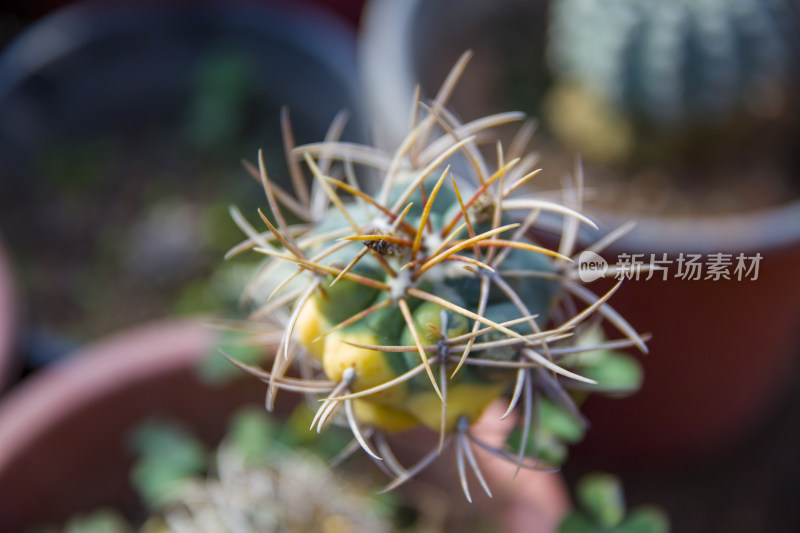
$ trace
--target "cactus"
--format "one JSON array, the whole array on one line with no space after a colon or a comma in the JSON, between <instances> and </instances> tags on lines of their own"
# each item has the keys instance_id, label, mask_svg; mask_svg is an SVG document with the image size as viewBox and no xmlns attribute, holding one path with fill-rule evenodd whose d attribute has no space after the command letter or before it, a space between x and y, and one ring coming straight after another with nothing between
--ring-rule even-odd
<instances>
[{"instance_id":1,"label":"cactus","mask_svg":"<svg viewBox=\"0 0 800 533\"><path fill-rule=\"evenodd\" d=\"M615 140L612 146L597 147L623 153L642 131L674 131L708 127L728 121L735 116L774 117L781 113L790 94L793 64L797 57L798 19L796 9L785 0L554 0L551 6L548 40L548 56L556 81L553 93L560 104L553 113L555 121L568 100L593 109L588 113L599 118ZM555 125L573 137L582 135L569 125ZM620 154L612 154L609 159L620 159ZM583 136L597 138L587 131Z\"/></svg>"},{"instance_id":2,"label":"cactus","mask_svg":"<svg viewBox=\"0 0 800 533\"><path fill-rule=\"evenodd\" d=\"M177 531L191 531L201 533L213 533L225 531L257 532L320 531L385 532L395 530L386 518L379 514L374 501L370 501L365 487L353 481L335 476L320 458L307 454L285 453L279 460L267 465L249 465L234 451L223 448L216 454L218 478L186 478L173 493L171 503L159 514L149 520L141 530L145 533L163 533Z\"/></svg>"},{"instance_id":3,"label":"cactus","mask_svg":"<svg viewBox=\"0 0 800 533\"><path fill-rule=\"evenodd\" d=\"M614 345L645 347L643 340L606 302L618 285L599 298L579 284L572 247L580 224L596 227L581 211L581 181L565 192L565 206L534 194L522 194L526 183L537 174L534 156L523 156L527 125L506 153L498 142L495 166L489 164L476 143L500 125L525 118L521 113L502 113L461 125L445 108L446 100L470 56L463 55L431 105L414 102L412 129L394 154L334 140L343 123L338 116L326 142L294 147L287 113L283 114L284 138L298 200L269 180L262 157L249 171L263 183L273 218L258 211L266 230L260 232L234 207L231 214L248 238L228 255L252 249L268 258L244 292L255 306L252 316L259 330L275 325L283 334L270 371L231 361L268 384L266 405L271 409L278 389L301 391L316 399L319 407L311 426L320 432L332 420L348 425L358 446L395 476L388 489L403 484L454 442L458 469L467 498L466 468L470 466L488 492L471 447L482 444L468 430L489 403L509 394L509 412L521 403L519 452L496 450L497 454L530 468L547 468L541 462L524 457L532 434L537 398L546 397L572 412L577 411L566 389L597 387L596 382L573 371L581 362L574 354L604 347L605 341L586 346L578 341L596 318L606 317L626 336ZM408 469L398 462L383 435L422 426L440 434L439 445ZM562 243L556 251L533 241L531 230L544 212L562 222ZM377 186L362 191L353 166L380 176ZM315 180L308 191L298 162L303 161ZM295 362L302 378L286 375ZM302 221L290 226L284 209Z\"/></svg>"},{"instance_id":4,"label":"cactus","mask_svg":"<svg viewBox=\"0 0 800 533\"><path fill-rule=\"evenodd\" d=\"M783 0L673 0L666 2L651 0L555 0L551 8L549 58L558 77L584 84L618 108L628 110L659 123L693 120L709 120L734 108L759 99L784 88L789 76L797 32L791 7Z\"/></svg>"},{"instance_id":5,"label":"cactus","mask_svg":"<svg viewBox=\"0 0 800 533\"><path fill-rule=\"evenodd\" d=\"M379 501L372 493L367 479L348 473L336 475L327 467L318 449L302 445L290 424L278 425L262 411L248 407L235 413L227 435L213 453L207 453L199 438L173 420L151 419L136 430L133 444L138 456L132 481L152 514L138 531L142 533L190 532L203 533L232 532L250 533L327 531L382 532L396 531L391 522L391 501ZM193 457L191 470L185 469L187 455ZM302 406L295 412L304 418L305 411Z\"/></svg>"}]
</instances>

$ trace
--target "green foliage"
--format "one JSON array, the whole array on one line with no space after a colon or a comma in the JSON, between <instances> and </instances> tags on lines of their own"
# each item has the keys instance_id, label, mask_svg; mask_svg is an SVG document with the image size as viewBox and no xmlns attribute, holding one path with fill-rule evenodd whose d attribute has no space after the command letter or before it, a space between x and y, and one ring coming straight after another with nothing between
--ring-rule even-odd
<instances>
[{"instance_id":1,"label":"green foliage","mask_svg":"<svg viewBox=\"0 0 800 533\"><path fill-rule=\"evenodd\" d=\"M325 439L322 447L307 440L310 411L303 404L295 410L286 423L279 424L261 409L254 407L243 408L232 417L228 433L214 453L199 453L199 443L182 428L170 422L149 421L138 430L133 439L141 455L133 470L135 485L153 513L143 526L141 532L160 533L173 530L192 531L227 531L246 526L248 531L318 531L321 524L342 524L346 531L350 524L372 524L356 530L383 532L397 509L397 500L393 497L374 498L366 493L364 480L332 473L320 456L327 455L331 444L346 445L342 439ZM298 516L297 509L309 510Z\"/></svg>"},{"instance_id":2,"label":"green foliage","mask_svg":"<svg viewBox=\"0 0 800 533\"><path fill-rule=\"evenodd\" d=\"M596 357L583 362L580 367L583 375L598 382L597 386L592 387L593 390L607 392L617 396L623 396L631 394L639 390L643 379L643 375L641 367L636 359L624 353L611 350L599 350Z\"/></svg>"},{"instance_id":3,"label":"green foliage","mask_svg":"<svg viewBox=\"0 0 800 533\"><path fill-rule=\"evenodd\" d=\"M612 475L604 473L591 473L581 478L578 482L576 490L577 508L564 519L559 528L559 533L668 533L670 528L668 519L664 512L653 506L640 506L626 514L623 490L619 479Z\"/></svg>"},{"instance_id":4,"label":"green foliage","mask_svg":"<svg viewBox=\"0 0 800 533\"><path fill-rule=\"evenodd\" d=\"M243 132L247 116L248 100L251 95L249 71L252 67L246 57L234 51L221 48L211 52L198 62L191 100L188 104L185 133L188 144L200 150L219 150L239 140Z\"/></svg>"},{"instance_id":5,"label":"green foliage","mask_svg":"<svg viewBox=\"0 0 800 533\"><path fill-rule=\"evenodd\" d=\"M581 374L596 381L597 385L587 385L587 389L617 397L623 397L635 393L641 386L644 378L641 366L636 358L620 351L607 349L599 349L573 354L565 359L577 369ZM605 336L599 326L587 331L581 336L579 345L589 347L605 342Z\"/></svg>"},{"instance_id":6,"label":"green foliage","mask_svg":"<svg viewBox=\"0 0 800 533\"><path fill-rule=\"evenodd\" d=\"M225 443L238 453L246 462L253 463L260 462L272 452L279 429L275 423L262 409L254 408L245 408L236 413L232 419Z\"/></svg>"},{"instance_id":7,"label":"green foliage","mask_svg":"<svg viewBox=\"0 0 800 533\"><path fill-rule=\"evenodd\" d=\"M247 461L254 464L258 464L278 458L288 450L301 449L323 458L330 458L336 455L350 440L349 434L341 428L329 428L324 439L320 439L317 433L309 429L314 415L306 404L301 403L293 410L285 421L278 423L262 409L254 407L240 409L232 418L229 431L225 440L225 445L229 446Z\"/></svg>"},{"instance_id":8,"label":"green foliage","mask_svg":"<svg viewBox=\"0 0 800 533\"><path fill-rule=\"evenodd\" d=\"M584 510L596 524L604 528L613 528L622 522L625 512L624 496L619 479L609 474L601 473L594 473L585 476L577 486L577 498L581 503Z\"/></svg>"},{"instance_id":9,"label":"green foliage","mask_svg":"<svg viewBox=\"0 0 800 533\"><path fill-rule=\"evenodd\" d=\"M579 442L583 439L585 432L584 424L578 420L566 410L547 400L542 400L539 404L539 415L542 421L542 427L556 439L572 444Z\"/></svg>"},{"instance_id":10,"label":"green foliage","mask_svg":"<svg viewBox=\"0 0 800 533\"><path fill-rule=\"evenodd\" d=\"M131 436L131 446L140 457L131 472L131 479L142 499L150 508L156 508L170 501L175 492L185 479L203 473L207 468L208 453L204 445L181 426L172 422L156 419L145 421Z\"/></svg>"},{"instance_id":11,"label":"green foliage","mask_svg":"<svg viewBox=\"0 0 800 533\"><path fill-rule=\"evenodd\" d=\"M241 372L224 358L220 352L221 350L230 357L247 364L257 364L265 358L265 351L263 347L248 343L244 334L232 331L226 331L221 333L216 346L204 357L196 369L200 379L209 384L225 384L241 376Z\"/></svg>"},{"instance_id":12,"label":"green foliage","mask_svg":"<svg viewBox=\"0 0 800 533\"><path fill-rule=\"evenodd\" d=\"M534 415L538 424L534 426L535 433L526 443L525 456L538 459L549 465L560 466L564 464L568 455L568 445L580 442L584 438L585 430L583 423L567 411L546 399L540 399L537 403L537 408ZM507 443L511 449L518 450L521 444L522 430L516 427L509 435Z\"/></svg>"},{"instance_id":13,"label":"green foliage","mask_svg":"<svg viewBox=\"0 0 800 533\"><path fill-rule=\"evenodd\" d=\"M159 419L146 420L130 435L131 447L138 457L131 473L132 483L152 515L138 531L152 533L173 531L168 515L190 529L178 529L188 531L218 531L218 521L227 532L229 524L259 524L251 531L261 531L268 523L271 531L306 531L296 523L369 524L358 531L386 531L389 523L399 518L400 498L391 494L366 496L363 479L331 474L320 457L329 457L341 450L349 439L342 433L333 432L333 438L310 440L308 428L312 414L305 405L301 405L280 425L259 407L244 407L232 417L228 433L216 452L212 453L189 431L176 422ZM100 508L88 513L73 515L62 528L48 526L31 530L27 533L131 533L137 529L116 510ZM291 516L296 508L313 508L310 515L299 520ZM351 514L345 521L338 521L344 511ZM328 488L315 487L316 480ZM269 498L264 497L271 491L277 491Z\"/></svg>"},{"instance_id":14,"label":"green foliage","mask_svg":"<svg viewBox=\"0 0 800 533\"><path fill-rule=\"evenodd\" d=\"M132 481L142 499L151 510L170 503L187 479L204 474L211 469L212 456L203 444L188 430L175 422L156 418L145 421L131 435L131 446L138 458L131 472ZM301 448L310 453L324 457L331 457L340 451L349 440L343 431L330 431L326 439L314 439L317 435L308 429L313 415L305 405L301 404L293 412L285 423L279 424L260 408L242 408L232 418L223 446L233 451L248 464L257 465L276 460L289 450Z\"/></svg>"}]
</instances>

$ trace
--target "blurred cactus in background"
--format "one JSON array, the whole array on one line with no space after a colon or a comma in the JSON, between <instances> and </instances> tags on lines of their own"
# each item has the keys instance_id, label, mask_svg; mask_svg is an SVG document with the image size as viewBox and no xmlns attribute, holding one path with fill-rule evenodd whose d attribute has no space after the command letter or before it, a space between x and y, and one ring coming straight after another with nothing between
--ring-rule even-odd
<instances>
[{"instance_id":1,"label":"blurred cactus in background","mask_svg":"<svg viewBox=\"0 0 800 533\"><path fill-rule=\"evenodd\" d=\"M187 532L204 533L238 532L245 533L292 532L393 532L391 502L381 502L370 490L368 481L352 473L336 475L328 468L320 454L321 450L299 445L292 429L287 425L280 425L262 412L244 408L232 419L230 432L215 452L200 455L205 469L195 472L180 472L174 468L174 455L195 453L200 444L191 434L181 434L182 428L171 421L150 420L138 430L140 455L134 473L135 486L154 512L139 531L145 533ZM156 446L165 439L170 439L169 446ZM162 465L157 469L149 467L153 464Z\"/></svg>"},{"instance_id":2,"label":"blurred cactus in background","mask_svg":"<svg viewBox=\"0 0 800 533\"><path fill-rule=\"evenodd\" d=\"M557 134L589 157L615 162L628 157L642 136L661 139L696 129L727 125L742 118L773 119L784 112L791 94L800 35L796 7L783 0L553 0L550 14L548 57L555 79L549 115Z\"/></svg>"},{"instance_id":3,"label":"blurred cactus in background","mask_svg":"<svg viewBox=\"0 0 800 533\"><path fill-rule=\"evenodd\" d=\"M634 391L642 378L634 361L610 348L635 346L645 351L644 341L606 302L618 285L600 298L581 285L574 245L580 224L594 225L582 212L582 181L578 171L574 185L562 191L563 204L526 191L526 183L537 175L535 156L523 153L532 130L525 125L507 151L490 133L496 127L525 118L521 113L502 113L462 124L443 107L470 55L464 54L432 103L413 102L411 131L395 153L335 140L344 120L338 116L326 141L294 148L287 114L284 118L285 143L297 195L292 196L271 181L261 160L249 170L264 183L272 218L259 211L266 231L259 231L235 208L231 215L248 238L228 255L253 249L269 258L244 293L256 308L244 326L259 334L283 332L271 371L232 361L269 385L266 404L271 408L279 389L305 392L318 408L310 427L320 431L333 420L349 427L354 436L352 451L360 447L395 478L386 488L399 486L425 467L448 445L454 443L458 470L467 499L471 499L467 483L468 467L489 493L471 446L487 446L468 430L490 403L508 394L508 415L520 403L519 432L512 435L515 448L492 450L522 467L550 470L537 445L538 401L545 398L582 423L570 390ZM421 427L440 433L439 445L408 469L398 461L383 434ZM555 250L534 242L533 228L545 214L559 221L561 243ZM607 342L596 326L604 317L626 337ZM309 191L299 162L303 161L314 178ZM610 364L602 379L587 377L605 362ZM488 142L494 156L486 158L478 145ZM568 439L569 435L552 429L550 437ZM613 240L614 234L595 247L596 252ZM286 374L294 364L300 376Z\"/></svg>"},{"instance_id":4,"label":"blurred cactus in background","mask_svg":"<svg viewBox=\"0 0 800 533\"><path fill-rule=\"evenodd\" d=\"M284 424L273 419L256 407L242 408L233 415L228 433L215 450L209 450L199 437L177 420L159 417L148 418L135 428L130 437L131 450L136 458L131 474L131 483L147 510L145 521L139 516L132 522L122 514L122 510L104 507L74 515L61 527L52 526L35 529L29 533L199 533L294 533L309 532L386 533L397 530L395 523L399 503L390 497L375 495L369 479L352 471L335 474L325 465L329 444L339 441L307 443L308 427L296 427L294 418L307 418L307 409L301 404ZM420 531L441 531L441 524L421 515L414 525L420 525Z\"/></svg>"}]
</instances>

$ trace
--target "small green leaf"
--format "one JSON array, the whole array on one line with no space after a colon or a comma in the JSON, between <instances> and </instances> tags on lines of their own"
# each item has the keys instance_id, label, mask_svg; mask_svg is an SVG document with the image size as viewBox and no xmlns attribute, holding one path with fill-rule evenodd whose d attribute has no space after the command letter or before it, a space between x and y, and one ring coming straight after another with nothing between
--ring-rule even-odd
<instances>
[{"instance_id":1,"label":"small green leaf","mask_svg":"<svg viewBox=\"0 0 800 533\"><path fill-rule=\"evenodd\" d=\"M234 448L247 462L262 462L274 446L277 429L274 423L262 408L247 408L238 411L235 415L226 439L228 444Z\"/></svg>"},{"instance_id":2,"label":"small green leaf","mask_svg":"<svg viewBox=\"0 0 800 533\"><path fill-rule=\"evenodd\" d=\"M574 511L565 517L559 526L558 533L602 533L602 529L595 524L581 513Z\"/></svg>"},{"instance_id":3,"label":"small green leaf","mask_svg":"<svg viewBox=\"0 0 800 533\"><path fill-rule=\"evenodd\" d=\"M307 446L314 442L319 435L314 431L310 429L314 416L314 412L305 403L301 403L293 410L282 426L279 436L281 443L288 447Z\"/></svg>"},{"instance_id":4,"label":"small green leaf","mask_svg":"<svg viewBox=\"0 0 800 533\"><path fill-rule=\"evenodd\" d=\"M567 444L573 444L578 442L584 437L584 429L581 423L565 410L546 399L540 399L537 403L538 426L532 426L525 452L525 456L538 458L550 465L560 466L565 462L568 454ZM515 428L510 433L506 443L511 449L518 450L521 444L521 438L522 432L520 428Z\"/></svg>"},{"instance_id":5,"label":"small green leaf","mask_svg":"<svg viewBox=\"0 0 800 533\"><path fill-rule=\"evenodd\" d=\"M550 433L545 431L532 431L526 444L525 455L532 458L537 458L550 465L559 466L565 462L568 453L567 448L564 444ZM519 428L514 428L509 434L507 441L509 448L513 450L519 450L521 443L522 430Z\"/></svg>"},{"instance_id":6,"label":"small green leaf","mask_svg":"<svg viewBox=\"0 0 800 533\"><path fill-rule=\"evenodd\" d=\"M624 496L620 482L615 476L603 473L593 473L585 476L578 481L576 493L580 504L599 526L606 528L611 528L620 524L625 514Z\"/></svg>"},{"instance_id":7,"label":"small green leaf","mask_svg":"<svg viewBox=\"0 0 800 533\"><path fill-rule=\"evenodd\" d=\"M131 471L131 480L147 505L154 508L170 500L176 488L187 478L204 472L207 466L207 452L204 446L188 432L177 424L156 420L149 420L136 429L132 437L132 447L141 456Z\"/></svg>"},{"instance_id":8,"label":"small green leaf","mask_svg":"<svg viewBox=\"0 0 800 533\"><path fill-rule=\"evenodd\" d=\"M539 407L540 426L542 430L550 432L557 438L572 444L579 442L583 439L585 432L583 424L567 411L548 400L540 400Z\"/></svg>"},{"instance_id":9,"label":"small green leaf","mask_svg":"<svg viewBox=\"0 0 800 533\"><path fill-rule=\"evenodd\" d=\"M538 435L539 458L546 463L555 466L561 466L566 462L568 455L568 448L565 444L550 433L542 432Z\"/></svg>"},{"instance_id":10,"label":"small green leaf","mask_svg":"<svg viewBox=\"0 0 800 533\"><path fill-rule=\"evenodd\" d=\"M633 357L623 353L614 351L602 351L602 356L592 360L590 364L581 365L580 373L585 377L596 380L598 384L592 389L620 395L627 395L637 391L641 386L643 379L643 374L640 363Z\"/></svg>"},{"instance_id":11,"label":"small green leaf","mask_svg":"<svg viewBox=\"0 0 800 533\"><path fill-rule=\"evenodd\" d=\"M111 509L101 508L85 515L81 515L71 518L65 527L63 533L132 533L133 529L126 519L117 512Z\"/></svg>"},{"instance_id":12,"label":"small green leaf","mask_svg":"<svg viewBox=\"0 0 800 533\"><path fill-rule=\"evenodd\" d=\"M668 533L670 529L669 522L666 514L660 509L653 506L640 506L633 510L622 524L616 529L616 533Z\"/></svg>"},{"instance_id":13,"label":"small green leaf","mask_svg":"<svg viewBox=\"0 0 800 533\"><path fill-rule=\"evenodd\" d=\"M197 372L200 379L206 383L223 385L238 377L245 376L244 372L232 364L221 354L220 350L232 358L246 364L256 365L262 361L265 355L263 347L255 346L246 343L244 335L233 332L227 332L221 336L216 345L198 365Z\"/></svg>"}]
</instances>

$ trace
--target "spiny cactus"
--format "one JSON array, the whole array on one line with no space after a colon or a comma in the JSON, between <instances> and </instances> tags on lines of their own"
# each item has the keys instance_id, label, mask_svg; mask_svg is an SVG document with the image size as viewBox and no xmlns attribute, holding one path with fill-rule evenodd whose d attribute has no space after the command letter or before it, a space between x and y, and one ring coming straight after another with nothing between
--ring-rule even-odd
<instances>
[{"instance_id":1,"label":"spiny cactus","mask_svg":"<svg viewBox=\"0 0 800 533\"><path fill-rule=\"evenodd\" d=\"M764 109L766 99L779 97L786 89L797 47L798 27L794 9L784 0L555 0L551 6L551 20L549 30L549 59L559 79L577 82L618 109L657 123L669 125L681 122L714 120L734 109L749 105Z\"/></svg>"},{"instance_id":2,"label":"spiny cactus","mask_svg":"<svg viewBox=\"0 0 800 533\"><path fill-rule=\"evenodd\" d=\"M268 384L266 404L271 409L278 389L301 391L321 402L311 426L319 431L334 418L350 426L355 440L350 450L361 448L396 478L386 488L398 487L426 466L451 442L455 445L457 465L466 497L470 499L465 473L468 465L488 493L471 445L485 446L468 429L488 404L505 394L510 396L507 414L522 403L520 451L493 450L499 455L531 468L548 468L540 462L523 458L534 430L536 401L543 395L574 413L578 411L565 389L597 386L596 382L577 373L582 358L574 355L612 345L645 347L643 339L606 302L619 284L599 299L579 283L573 249L580 224L595 226L581 211L582 181L578 173L575 186L564 191L564 205L534 194L521 194L527 182L537 174L535 156L522 154L532 129L524 126L506 154L498 141L494 166L487 161L477 144L496 127L525 118L521 113L503 113L462 124L444 109L447 100L470 55L463 55L430 106L414 101L411 131L394 154L371 147L335 141L343 123L338 117L326 142L294 147L288 117L284 115L284 138L297 200L269 179L262 158L250 171L263 183L274 220L259 212L267 231L259 232L234 208L231 215L249 238L231 251L229 256L251 249L269 258L244 293L257 305L251 316L258 330L277 324L283 334L270 372L233 361ZM420 426L440 433L439 445L410 467L401 466L383 435ZM555 251L534 242L532 229L544 212L556 216L562 226L560 246ZM580 343L582 333L604 316L627 337L614 342ZM353 167L378 175L377 186L362 190ZM306 189L300 165L302 159L315 179L312 191ZM286 209L303 222L291 226L282 212ZM286 375L292 363L297 365L300 377ZM596 252L613 239L614 234L597 245Z\"/></svg>"}]
</instances>

